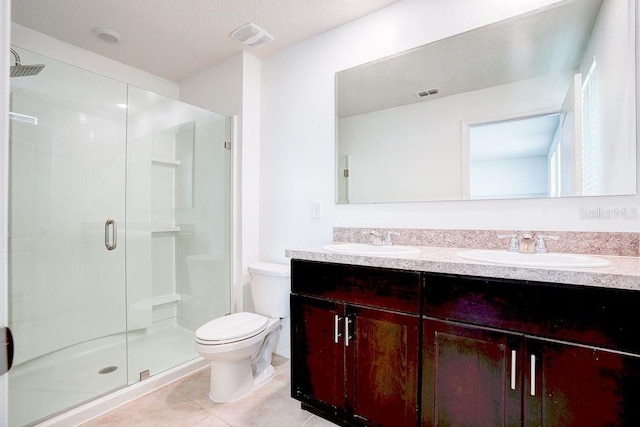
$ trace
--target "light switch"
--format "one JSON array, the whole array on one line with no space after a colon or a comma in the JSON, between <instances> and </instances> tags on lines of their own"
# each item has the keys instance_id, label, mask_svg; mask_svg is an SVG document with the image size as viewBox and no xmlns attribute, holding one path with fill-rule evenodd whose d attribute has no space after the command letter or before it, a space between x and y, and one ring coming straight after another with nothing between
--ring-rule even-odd
<instances>
[{"instance_id":1,"label":"light switch","mask_svg":"<svg viewBox=\"0 0 640 427\"><path fill-rule=\"evenodd\" d=\"M322 218L322 202L320 201L312 201L311 208L311 218L314 219L318 219Z\"/></svg>"}]
</instances>

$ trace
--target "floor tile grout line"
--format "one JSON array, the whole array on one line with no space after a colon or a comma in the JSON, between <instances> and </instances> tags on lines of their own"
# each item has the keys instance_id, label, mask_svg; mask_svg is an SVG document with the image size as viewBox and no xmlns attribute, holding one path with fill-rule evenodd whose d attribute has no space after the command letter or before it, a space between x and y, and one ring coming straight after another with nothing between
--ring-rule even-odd
<instances>
[{"instance_id":1,"label":"floor tile grout line","mask_svg":"<svg viewBox=\"0 0 640 427\"><path fill-rule=\"evenodd\" d=\"M301 427L302 427L309 424L312 419L313 419L314 415L310 413L309 419L308 417L307 420L303 423Z\"/></svg>"}]
</instances>

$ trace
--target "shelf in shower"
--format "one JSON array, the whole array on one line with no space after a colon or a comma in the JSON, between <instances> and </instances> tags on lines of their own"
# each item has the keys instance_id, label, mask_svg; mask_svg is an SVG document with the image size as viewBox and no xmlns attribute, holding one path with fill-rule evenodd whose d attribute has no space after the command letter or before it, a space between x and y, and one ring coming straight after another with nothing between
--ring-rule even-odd
<instances>
[{"instance_id":1,"label":"shelf in shower","mask_svg":"<svg viewBox=\"0 0 640 427\"><path fill-rule=\"evenodd\" d=\"M170 224L152 224L151 227L151 232L154 233L172 233L179 232L181 227Z\"/></svg>"},{"instance_id":2,"label":"shelf in shower","mask_svg":"<svg viewBox=\"0 0 640 427\"><path fill-rule=\"evenodd\" d=\"M181 296L177 294L167 294L163 295L160 295L152 297L152 306L157 306L173 302L176 302L181 300Z\"/></svg>"},{"instance_id":3,"label":"shelf in shower","mask_svg":"<svg viewBox=\"0 0 640 427\"><path fill-rule=\"evenodd\" d=\"M152 160L152 164L156 165L165 166L178 167L182 163L178 160L167 159L157 158L153 158Z\"/></svg>"}]
</instances>

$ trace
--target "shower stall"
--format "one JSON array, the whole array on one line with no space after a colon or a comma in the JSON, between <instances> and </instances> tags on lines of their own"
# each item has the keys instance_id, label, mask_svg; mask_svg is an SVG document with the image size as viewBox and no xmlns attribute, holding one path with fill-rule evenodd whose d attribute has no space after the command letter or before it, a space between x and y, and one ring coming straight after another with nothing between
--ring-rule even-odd
<instances>
[{"instance_id":1,"label":"shower stall","mask_svg":"<svg viewBox=\"0 0 640 427\"><path fill-rule=\"evenodd\" d=\"M230 139L231 119L14 46L24 63L43 64L40 74L11 78L10 92L8 290L9 323L15 346L13 366L8 373L8 417L10 426L25 426L128 386L198 357L192 340L196 327L230 311Z\"/></svg>"}]
</instances>

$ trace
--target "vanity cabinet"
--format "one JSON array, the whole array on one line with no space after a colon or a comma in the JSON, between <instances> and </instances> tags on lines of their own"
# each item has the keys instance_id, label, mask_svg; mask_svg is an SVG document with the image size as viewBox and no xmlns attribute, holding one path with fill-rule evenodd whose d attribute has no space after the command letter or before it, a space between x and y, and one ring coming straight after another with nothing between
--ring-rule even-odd
<instances>
[{"instance_id":1,"label":"vanity cabinet","mask_svg":"<svg viewBox=\"0 0 640 427\"><path fill-rule=\"evenodd\" d=\"M426 274L424 298L421 418L423 426L446 425L605 426L640 425L640 361L634 311L640 302L638 292L598 288L591 288Z\"/></svg>"},{"instance_id":2,"label":"vanity cabinet","mask_svg":"<svg viewBox=\"0 0 640 427\"><path fill-rule=\"evenodd\" d=\"M418 422L420 315L420 273L414 272L292 260L292 289L291 304L292 340L292 397L301 401L304 408L342 425L416 426Z\"/></svg>"},{"instance_id":3,"label":"vanity cabinet","mask_svg":"<svg viewBox=\"0 0 640 427\"><path fill-rule=\"evenodd\" d=\"M378 425L383 426L640 426L640 352L637 315L640 304L640 292L591 286L579 286L356 266L294 259L292 263L292 397L301 401L304 408L344 426Z\"/></svg>"}]
</instances>

